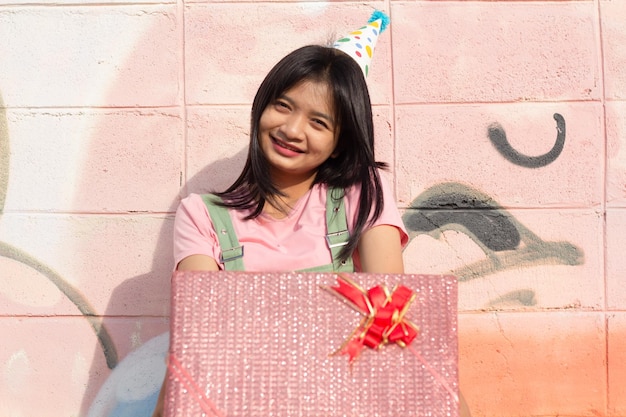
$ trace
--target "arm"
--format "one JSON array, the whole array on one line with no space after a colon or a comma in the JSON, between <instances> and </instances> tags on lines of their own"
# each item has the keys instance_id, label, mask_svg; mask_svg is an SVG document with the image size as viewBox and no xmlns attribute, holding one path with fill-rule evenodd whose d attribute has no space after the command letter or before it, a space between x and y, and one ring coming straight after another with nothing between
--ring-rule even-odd
<instances>
[{"instance_id":1,"label":"arm","mask_svg":"<svg viewBox=\"0 0 626 417\"><path fill-rule=\"evenodd\" d=\"M399 230L393 226L383 224L372 228L364 232L360 239L358 248L360 256L362 271L373 273L404 273L404 267L402 255L402 251L401 236Z\"/></svg>"},{"instance_id":2,"label":"arm","mask_svg":"<svg viewBox=\"0 0 626 417\"><path fill-rule=\"evenodd\" d=\"M358 271L373 273L404 273L404 267L402 253L404 246L408 243L409 237L403 222L392 191L383 173L379 171L380 175L382 196L384 203L380 216L372 223L366 225L359 239L358 245L354 255L355 265ZM353 228L361 202L359 187L351 187L346 190L345 202L349 229Z\"/></svg>"},{"instance_id":3,"label":"arm","mask_svg":"<svg viewBox=\"0 0 626 417\"><path fill-rule=\"evenodd\" d=\"M176 269L179 271L186 271L190 270L199 271L218 271L219 268L215 259L209 256L205 255L197 254L199 255L191 255L185 258L179 262Z\"/></svg>"},{"instance_id":4,"label":"arm","mask_svg":"<svg viewBox=\"0 0 626 417\"><path fill-rule=\"evenodd\" d=\"M173 239L174 258L176 263L176 270L218 271L218 266L216 260L221 255L217 236L211 219L201 196L192 194L186 198L182 200L177 210L174 222Z\"/></svg>"}]
</instances>

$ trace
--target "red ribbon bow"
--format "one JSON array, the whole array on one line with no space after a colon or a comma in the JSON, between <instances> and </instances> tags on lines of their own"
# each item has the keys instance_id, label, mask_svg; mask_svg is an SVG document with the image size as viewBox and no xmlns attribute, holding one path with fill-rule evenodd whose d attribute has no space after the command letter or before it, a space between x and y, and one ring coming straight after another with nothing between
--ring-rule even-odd
<instances>
[{"instance_id":1,"label":"red ribbon bow","mask_svg":"<svg viewBox=\"0 0 626 417\"><path fill-rule=\"evenodd\" d=\"M338 352L349 355L350 364L366 346L373 349L377 349L388 343L395 343L402 347L406 347L414 340L418 333L416 326L404 317L416 295L408 287L400 285L390 294L385 286L380 285L373 287L366 291L357 284L345 276L337 276L337 286L327 288L341 296L356 310L365 315L362 321Z\"/></svg>"}]
</instances>

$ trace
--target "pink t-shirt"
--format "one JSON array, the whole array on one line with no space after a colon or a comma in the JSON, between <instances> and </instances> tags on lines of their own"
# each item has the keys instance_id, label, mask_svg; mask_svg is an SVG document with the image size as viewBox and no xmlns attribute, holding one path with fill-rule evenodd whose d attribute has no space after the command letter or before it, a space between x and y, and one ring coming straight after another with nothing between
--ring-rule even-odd
<instances>
[{"instance_id":1,"label":"pink t-shirt","mask_svg":"<svg viewBox=\"0 0 626 417\"><path fill-rule=\"evenodd\" d=\"M332 263L332 256L326 242L326 208L327 186L317 184L299 200L287 217L279 219L263 214L253 220L242 220L248 212L230 209L229 213L240 245L244 246L244 264L247 271L279 272L300 270ZM176 214L174 230L174 256L176 264L188 256L198 254L207 255L219 261L221 251L213 224L201 196L197 194L191 194L182 200ZM400 231L401 242L403 246L407 243L408 237L389 187L383 179L384 210L373 226L382 225L392 225ZM347 217L348 229L352 231L357 212L360 191L353 187L348 190L344 199ZM360 271L359 251L355 251L353 258L356 271Z\"/></svg>"}]
</instances>

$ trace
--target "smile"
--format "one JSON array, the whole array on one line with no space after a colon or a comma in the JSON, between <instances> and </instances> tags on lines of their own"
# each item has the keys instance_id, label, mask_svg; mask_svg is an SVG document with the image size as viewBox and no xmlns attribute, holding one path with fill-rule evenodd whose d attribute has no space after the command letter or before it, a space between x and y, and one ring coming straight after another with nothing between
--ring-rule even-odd
<instances>
[{"instance_id":1,"label":"smile","mask_svg":"<svg viewBox=\"0 0 626 417\"><path fill-rule=\"evenodd\" d=\"M280 147L293 152L298 153L304 153L304 151L292 146L281 140L273 136L270 136L273 143Z\"/></svg>"}]
</instances>

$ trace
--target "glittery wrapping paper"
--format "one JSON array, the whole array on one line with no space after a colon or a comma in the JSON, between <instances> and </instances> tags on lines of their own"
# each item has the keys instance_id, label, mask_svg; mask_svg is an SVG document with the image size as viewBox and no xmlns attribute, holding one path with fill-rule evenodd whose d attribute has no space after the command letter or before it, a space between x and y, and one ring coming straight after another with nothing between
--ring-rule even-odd
<instances>
[{"instance_id":1,"label":"glittery wrapping paper","mask_svg":"<svg viewBox=\"0 0 626 417\"><path fill-rule=\"evenodd\" d=\"M338 297L320 287L336 285L337 273L262 273L222 272L175 272L172 279L172 296L170 352L201 392L220 413L204 412L197 395L172 372L168 373L165 408L166 416L335 417L458 416L458 405L455 398L458 388L457 357L457 282L454 277L437 275L343 274L367 289L382 284L391 290L400 283L417 293L405 317L419 327L419 334L408 349L390 343L377 350L366 348L351 365L346 355L333 355L350 336L363 317Z\"/></svg>"}]
</instances>

